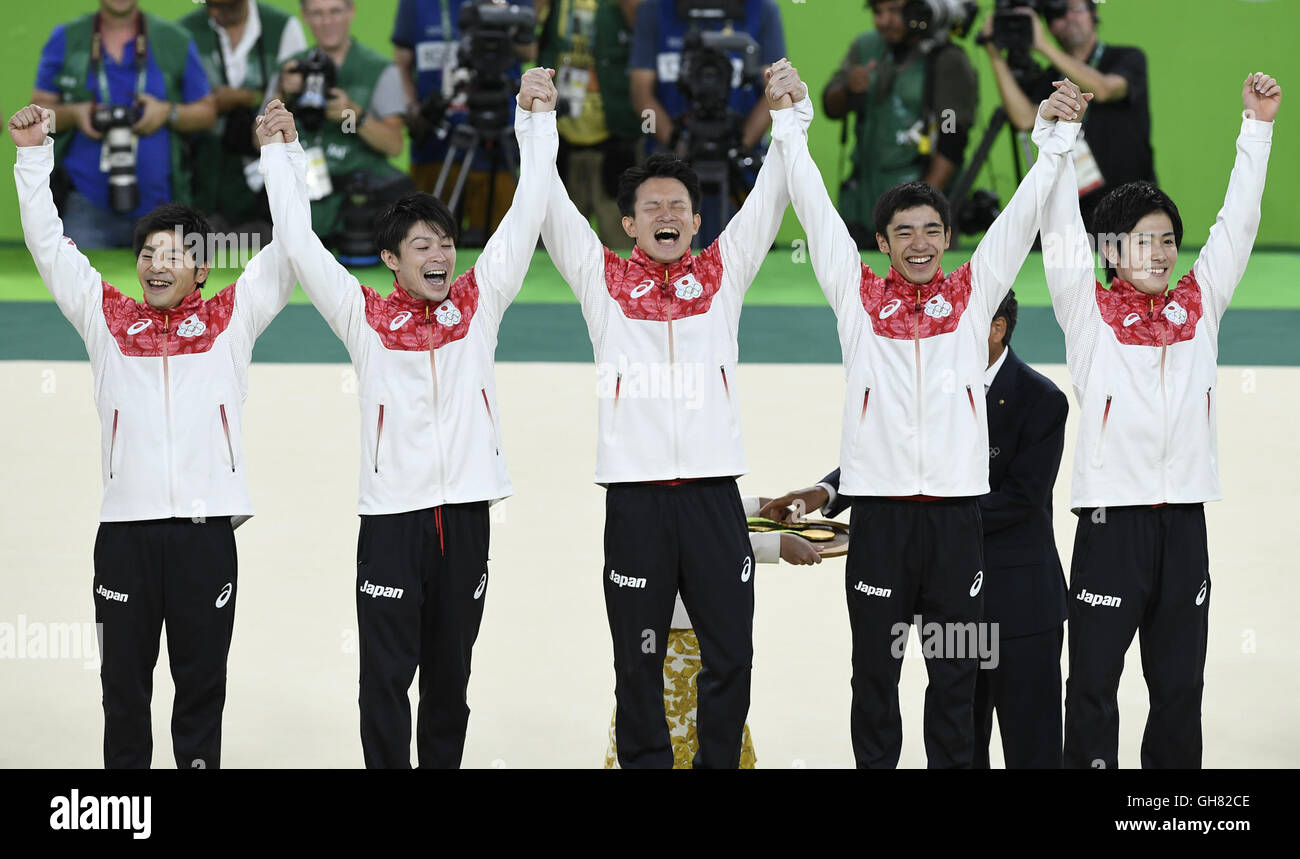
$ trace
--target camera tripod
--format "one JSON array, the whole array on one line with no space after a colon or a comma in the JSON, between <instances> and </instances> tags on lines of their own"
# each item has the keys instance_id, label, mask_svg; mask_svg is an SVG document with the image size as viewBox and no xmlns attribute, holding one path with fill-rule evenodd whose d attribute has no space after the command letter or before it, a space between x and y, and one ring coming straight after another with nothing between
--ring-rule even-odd
<instances>
[{"instance_id":1,"label":"camera tripod","mask_svg":"<svg viewBox=\"0 0 1300 859\"><path fill-rule=\"evenodd\" d=\"M472 111L468 120L452 129L448 149L433 191L433 196L443 199L451 211L459 218L464 190L475 156L486 140L490 154L486 208L482 225L469 224L462 237L462 244L471 247L482 247L491 233L497 178L503 171L508 171L518 184L519 166L512 148L514 136L511 128L491 123L492 128L485 133L480 126L490 124L479 121ZM449 198L444 199L443 194L452 165L459 162L457 177Z\"/></svg>"}]
</instances>

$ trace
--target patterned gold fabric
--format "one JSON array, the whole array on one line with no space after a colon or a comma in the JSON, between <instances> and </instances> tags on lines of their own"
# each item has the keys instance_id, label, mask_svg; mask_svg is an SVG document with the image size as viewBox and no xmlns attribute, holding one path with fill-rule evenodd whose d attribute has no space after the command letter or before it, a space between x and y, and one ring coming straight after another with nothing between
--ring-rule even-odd
<instances>
[{"instance_id":1,"label":"patterned gold fabric","mask_svg":"<svg viewBox=\"0 0 1300 859\"><path fill-rule=\"evenodd\" d=\"M665 712L670 731L675 769L691 768L692 761L698 749L698 741L696 732L697 678L702 665L698 640L693 630L672 629L669 633L667 654L664 664L665 696ZM746 723L743 730L740 769L754 769L757 763L749 728ZM604 768L618 768L614 717L612 717L609 732L609 741L604 764Z\"/></svg>"}]
</instances>

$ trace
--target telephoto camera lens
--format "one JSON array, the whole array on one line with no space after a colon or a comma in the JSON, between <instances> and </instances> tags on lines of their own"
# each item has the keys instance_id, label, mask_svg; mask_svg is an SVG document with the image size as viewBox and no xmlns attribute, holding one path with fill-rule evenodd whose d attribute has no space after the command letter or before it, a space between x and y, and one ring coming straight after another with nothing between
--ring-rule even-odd
<instances>
[{"instance_id":1,"label":"telephoto camera lens","mask_svg":"<svg viewBox=\"0 0 1300 859\"><path fill-rule=\"evenodd\" d=\"M101 160L101 169L109 175L110 205L115 212L125 214L133 211L139 206L139 193L136 173L137 151L137 138L132 129L134 111L122 105L97 105L91 123L103 136Z\"/></svg>"}]
</instances>

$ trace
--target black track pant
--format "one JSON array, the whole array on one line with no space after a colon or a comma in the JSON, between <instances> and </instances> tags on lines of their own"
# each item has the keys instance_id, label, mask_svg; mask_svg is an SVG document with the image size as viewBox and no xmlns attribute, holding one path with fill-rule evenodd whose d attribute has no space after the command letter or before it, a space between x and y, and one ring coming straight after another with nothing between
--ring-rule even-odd
<instances>
[{"instance_id":1,"label":"black track pant","mask_svg":"<svg viewBox=\"0 0 1300 859\"><path fill-rule=\"evenodd\" d=\"M1011 769L1034 768L1062 768L1061 654L1063 639L1063 626L1038 633L1000 640L998 664L995 668L981 668L976 685L974 710L976 729L975 768L989 768L989 749L995 708L1006 768Z\"/></svg>"},{"instance_id":2,"label":"black track pant","mask_svg":"<svg viewBox=\"0 0 1300 859\"><path fill-rule=\"evenodd\" d=\"M416 737L420 768L456 768L461 763L469 714L467 695L473 645L477 637L486 599L489 532L487 501L385 515L362 516L358 541L357 570L357 608L360 650L360 731L366 768L410 768L411 719L408 692L418 666L420 677Z\"/></svg>"},{"instance_id":3,"label":"black track pant","mask_svg":"<svg viewBox=\"0 0 1300 859\"><path fill-rule=\"evenodd\" d=\"M1205 515L1202 504L1152 506L1081 509L1074 546L1069 596L1069 676L1067 681L1064 755L1066 767L1115 768L1118 764L1119 724L1117 693L1127 651L1136 631L1140 636L1142 665L1151 703L1140 752L1143 768L1200 768L1202 749L1201 708L1208 635L1210 583Z\"/></svg>"},{"instance_id":4,"label":"black track pant","mask_svg":"<svg viewBox=\"0 0 1300 859\"><path fill-rule=\"evenodd\" d=\"M236 547L230 517L210 517L200 522L184 519L100 523L94 550L94 597L96 624L100 624L101 676L105 719L104 756L106 768L149 768L153 749L150 706L162 627L166 624L168 654L175 691L171 724L174 757L179 768L217 768L220 764L222 714L225 703L227 659L232 635L237 583Z\"/></svg>"},{"instance_id":5,"label":"black track pant","mask_svg":"<svg viewBox=\"0 0 1300 859\"><path fill-rule=\"evenodd\" d=\"M966 646L927 651L926 665L929 678L924 705L924 741L930 768L967 768L972 765L974 749L973 701L979 658L971 636L979 637L978 625L983 619L983 533L977 500L968 497L915 502L861 497L853 501L850 528L850 547L846 568L846 591L853 644L851 735L858 768L896 768L903 742L898 686L910 623L920 616L922 652L935 631Z\"/></svg>"},{"instance_id":6,"label":"black track pant","mask_svg":"<svg viewBox=\"0 0 1300 859\"><path fill-rule=\"evenodd\" d=\"M700 643L702 666L698 681L698 752L692 764L697 768L738 768L741 751L742 733L750 701L755 567L740 496L733 478L717 478L669 486L645 484L610 484L606 501L604 591L613 645L616 680L616 729L619 763L622 768L672 768L673 756L664 707L664 662L675 596L679 589Z\"/></svg>"}]
</instances>

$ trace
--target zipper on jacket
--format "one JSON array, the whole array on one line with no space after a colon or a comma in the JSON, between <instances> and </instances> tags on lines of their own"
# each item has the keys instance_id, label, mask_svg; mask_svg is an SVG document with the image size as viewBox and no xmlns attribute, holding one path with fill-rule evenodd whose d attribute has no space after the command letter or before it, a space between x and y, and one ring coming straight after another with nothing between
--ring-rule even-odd
<instances>
[{"instance_id":1,"label":"zipper on jacket","mask_svg":"<svg viewBox=\"0 0 1300 859\"><path fill-rule=\"evenodd\" d=\"M441 429L438 376L437 377L435 341L433 323L427 301L425 307L425 316L428 327L429 347L435 426ZM435 458L437 463L440 497L444 497L446 493L446 487L443 460L440 452L435 449Z\"/></svg>"},{"instance_id":2,"label":"zipper on jacket","mask_svg":"<svg viewBox=\"0 0 1300 859\"><path fill-rule=\"evenodd\" d=\"M482 397L492 430L495 450L495 455L500 455L500 446L495 423L486 393L485 386L481 390Z\"/></svg>"},{"instance_id":3,"label":"zipper on jacket","mask_svg":"<svg viewBox=\"0 0 1300 859\"><path fill-rule=\"evenodd\" d=\"M923 493L925 488L923 484L924 415L924 391L922 378L921 351L919 332L919 327L923 306L921 302L921 291L918 287L914 313L914 333L916 384L916 404L918 440L916 449L917 493Z\"/></svg>"},{"instance_id":4,"label":"zipper on jacket","mask_svg":"<svg viewBox=\"0 0 1300 859\"><path fill-rule=\"evenodd\" d=\"M869 386L865 388L860 417L860 425L864 420L867 412L869 399L871 389Z\"/></svg>"},{"instance_id":5,"label":"zipper on jacket","mask_svg":"<svg viewBox=\"0 0 1300 859\"><path fill-rule=\"evenodd\" d=\"M114 478L113 464L116 438L118 430L119 414L119 409L114 409L110 446L109 464L110 468L110 480ZM1208 392L1207 394L1207 403L1208 401Z\"/></svg>"},{"instance_id":6,"label":"zipper on jacket","mask_svg":"<svg viewBox=\"0 0 1300 859\"><path fill-rule=\"evenodd\" d=\"M968 384L966 388L971 411L974 418L978 421L978 415L976 406L973 395L972 386Z\"/></svg>"},{"instance_id":7,"label":"zipper on jacket","mask_svg":"<svg viewBox=\"0 0 1300 859\"><path fill-rule=\"evenodd\" d=\"M1211 394L1212 388L1207 388L1206 397L1207 409L1206 413L1207 417L1207 424L1210 423L1212 414L1211 407ZM116 423L116 416L115 418L115 425Z\"/></svg>"},{"instance_id":8,"label":"zipper on jacket","mask_svg":"<svg viewBox=\"0 0 1300 859\"><path fill-rule=\"evenodd\" d=\"M227 414L225 404L219 404L220 415L227 445L231 466L231 472L235 473L235 462L233 452L233 446L229 428Z\"/></svg>"},{"instance_id":9,"label":"zipper on jacket","mask_svg":"<svg viewBox=\"0 0 1300 859\"><path fill-rule=\"evenodd\" d=\"M374 454L374 473L378 474L378 461L384 420L385 406L381 403L378 407L376 438Z\"/></svg>"},{"instance_id":10,"label":"zipper on jacket","mask_svg":"<svg viewBox=\"0 0 1300 859\"><path fill-rule=\"evenodd\" d=\"M672 297L668 290L669 286L669 267L665 266L664 290L663 295L667 303L667 329L669 369L668 377L670 381L674 378L675 363L673 325L673 314ZM677 430L677 420L678 404L677 399L674 395L670 412L671 435L674 470L673 477L679 477L682 470L679 458Z\"/></svg>"},{"instance_id":11,"label":"zipper on jacket","mask_svg":"<svg viewBox=\"0 0 1300 859\"><path fill-rule=\"evenodd\" d=\"M1161 348L1160 371L1162 425L1161 496L1162 502L1167 496L1167 483L1166 474L1169 448L1168 439L1168 429L1169 421L1165 371L1167 348L1167 325L1163 318L1160 324L1161 332Z\"/></svg>"},{"instance_id":12,"label":"zipper on jacket","mask_svg":"<svg viewBox=\"0 0 1300 859\"><path fill-rule=\"evenodd\" d=\"M168 497L169 511L175 512L173 481L172 444L170 401L170 385L168 360L170 348L170 341L169 314L165 314L163 330L164 338L162 360L164 390L166 466L166 477L168 489Z\"/></svg>"}]
</instances>

